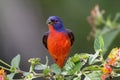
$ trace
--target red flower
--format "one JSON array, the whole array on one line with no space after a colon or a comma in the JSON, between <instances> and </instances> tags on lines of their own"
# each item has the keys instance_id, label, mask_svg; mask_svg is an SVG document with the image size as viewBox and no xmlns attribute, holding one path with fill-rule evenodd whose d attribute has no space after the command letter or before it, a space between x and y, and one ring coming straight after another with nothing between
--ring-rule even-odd
<instances>
[{"instance_id":1,"label":"red flower","mask_svg":"<svg viewBox=\"0 0 120 80\"><path fill-rule=\"evenodd\" d=\"M107 74L111 74L112 70L112 68L108 65L107 64L102 68L102 72L106 75Z\"/></svg>"}]
</instances>

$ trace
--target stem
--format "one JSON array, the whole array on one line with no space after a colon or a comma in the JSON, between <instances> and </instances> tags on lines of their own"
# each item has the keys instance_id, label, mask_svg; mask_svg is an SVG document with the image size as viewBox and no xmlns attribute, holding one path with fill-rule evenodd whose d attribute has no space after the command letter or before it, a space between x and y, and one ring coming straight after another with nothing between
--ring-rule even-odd
<instances>
[{"instance_id":1,"label":"stem","mask_svg":"<svg viewBox=\"0 0 120 80\"><path fill-rule=\"evenodd\" d=\"M45 75L41 73L42 74L38 73L40 74L33 72L33 74L36 78L39 77L45 77Z\"/></svg>"},{"instance_id":2,"label":"stem","mask_svg":"<svg viewBox=\"0 0 120 80\"><path fill-rule=\"evenodd\" d=\"M48 57L46 55L46 65L48 65Z\"/></svg>"},{"instance_id":3,"label":"stem","mask_svg":"<svg viewBox=\"0 0 120 80\"><path fill-rule=\"evenodd\" d=\"M19 69L18 68L18 73L22 73L21 74L25 73L25 71L23 71Z\"/></svg>"},{"instance_id":4,"label":"stem","mask_svg":"<svg viewBox=\"0 0 120 80\"><path fill-rule=\"evenodd\" d=\"M11 72L11 70L2 66L0 66L0 68L2 68L6 70Z\"/></svg>"},{"instance_id":5,"label":"stem","mask_svg":"<svg viewBox=\"0 0 120 80\"><path fill-rule=\"evenodd\" d=\"M0 62L9 67L11 67L11 66L2 60L0 58Z\"/></svg>"},{"instance_id":6,"label":"stem","mask_svg":"<svg viewBox=\"0 0 120 80\"><path fill-rule=\"evenodd\" d=\"M34 66L35 65L31 64L29 72L33 72L34 70Z\"/></svg>"}]
</instances>

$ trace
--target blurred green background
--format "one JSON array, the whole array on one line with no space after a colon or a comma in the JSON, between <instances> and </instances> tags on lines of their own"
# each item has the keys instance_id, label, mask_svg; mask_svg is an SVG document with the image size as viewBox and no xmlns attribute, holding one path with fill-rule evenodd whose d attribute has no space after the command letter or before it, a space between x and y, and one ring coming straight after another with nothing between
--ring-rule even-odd
<instances>
[{"instance_id":1,"label":"blurred green background","mask_svg":"<svg viewBox=\"0 0 120 80\"><path fill-rule=\"evenodd\" d=\"M47 18L52 15L55 15L60 17L63 21L66 28L70 28L74 33L75 37L75 42L73 46L71 51L71 55L74 53L80 53L85 52L90 53L94 53L94 46L93 48L94 39L91 39L89 42L86 38L90 32L91 28L88 22L87 23L87 18L90 14L90 12L94 7L94 6L98 4L100 8L101 9L105 10L105 15L103 16L107 16L110 15L114 17L117 12L120 12L120 7L119 9L120 1L120 0L114 0L116 1L110 0L2 0L4 1L0 1L0 27L0 58L4 59L6 61L10 62L10 61L16 54L20 53L22 56L22 65L26 65L25 69L27 69L29 67L25 64L28 64L27 61L29 58L34 57L39 57L43 59L44 60L46 55L49 56L47 51L44 47L42 43L42 36L48 29L46 23ZM120 37L118 37L111 46L111 48L116 47L120 45ZM51 61L52 64L52 59L50 59Z\"/></svg>"},{"instance_id":2,"label":"blurred green background","mask_svg":"<svg viewBox=\"0 0 120 80\"><path fill-rule=\"evenodd\" d=\"M110 16L114 17L116 13L120 12L120 10L119 6L120 2L119 0L115 1L109 0L110 1L100 0L74 0L76 1L70 0L58 0L60 1L54 0L49 1L47 0L43 0L38 2L42 3L41 4L43 14L46 18L46 16L55 15L60 16L65 24L66 27L72 29L75 35L75 43L72 50L73 53L80 52L87 52L92 53L94 52L93 47L93 39L89 41L85 38L87 37L89 33L91 28L90 27L90 26L87 21L87 17L89 16L91 11L94 7L94 6L98 4L100 8L100 10L105 10L105 15L104 15L105 17L109 15L112 15ZM119 42L120 38L116 39L116 45L115 43L111 46L113 47L117 47L117 44L119 47L120 43Z\"/></svg>"}]
</instances>

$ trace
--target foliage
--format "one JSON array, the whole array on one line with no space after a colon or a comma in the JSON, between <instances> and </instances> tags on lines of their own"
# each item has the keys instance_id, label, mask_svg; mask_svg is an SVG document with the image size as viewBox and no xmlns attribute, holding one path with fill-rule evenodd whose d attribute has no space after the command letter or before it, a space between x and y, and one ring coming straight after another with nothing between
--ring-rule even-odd
<instances>
[{"instance_id":1,"label":"foliage","mask_svg":"<svg viewBox=\"0 0 120 80\"><path fill-rule=\"evenodd\" d=\"M120 14L116 14L115 19L114 17L113 21L109 15L105 20L103 16L104 12L105 11L100 11L99 8L99 6L95 6L95 8L91 11L91 15L88 17L88 21L90 24L92 28L91 34L88 37L89 40L91 36L92 37L95 37L94 46L95 53L94 54L84 53L77 53L71 57L70 56L62 69L56 64L52 64L50 67L48 64L48 59L46 56L46 63L44 64L40 62L42 61L38 58L32 58L27 61L31 64L30 66L30 70L27 72L20 69L20 58L21 56L19 54L12 59L10 65L0 59L0 63L1 63L7 66L5 67L0 65L1 70L0 77L1 79L1 76L6 78L3 78L7 80L12 80L16 74L22 74L21 79L27 80L31 80L37 78L42 78L40 77L50 80L106 80L108 79L115 80L120 78L120 48L113 48L110 53L108 53L108 49L111 45L115 38L119 35L120 31L120 24L118 21L119 17L120 19ZM6 74L6 77L3 70L3 69L9 71L10 73L11 74ZM41 72L36 72L39 71ZM4 73L4 76L3 75Z\"/></svg>"}]
</instances>

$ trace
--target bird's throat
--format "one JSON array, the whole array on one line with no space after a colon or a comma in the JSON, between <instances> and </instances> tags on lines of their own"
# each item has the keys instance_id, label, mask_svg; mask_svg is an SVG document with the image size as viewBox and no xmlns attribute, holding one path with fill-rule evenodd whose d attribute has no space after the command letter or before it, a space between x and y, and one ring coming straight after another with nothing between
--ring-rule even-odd
<instances>
[{"instance_id":1,"label":"bird's throat","mask_svg":"<svg viewBox=\"0 0 120 80\"><path fill-rule=\"evenodd\" d=\"M53 32L55 32L55 30L53 26L54 25L48 24L49 29L50 33Z\"/></svg>"}]
</instances>

